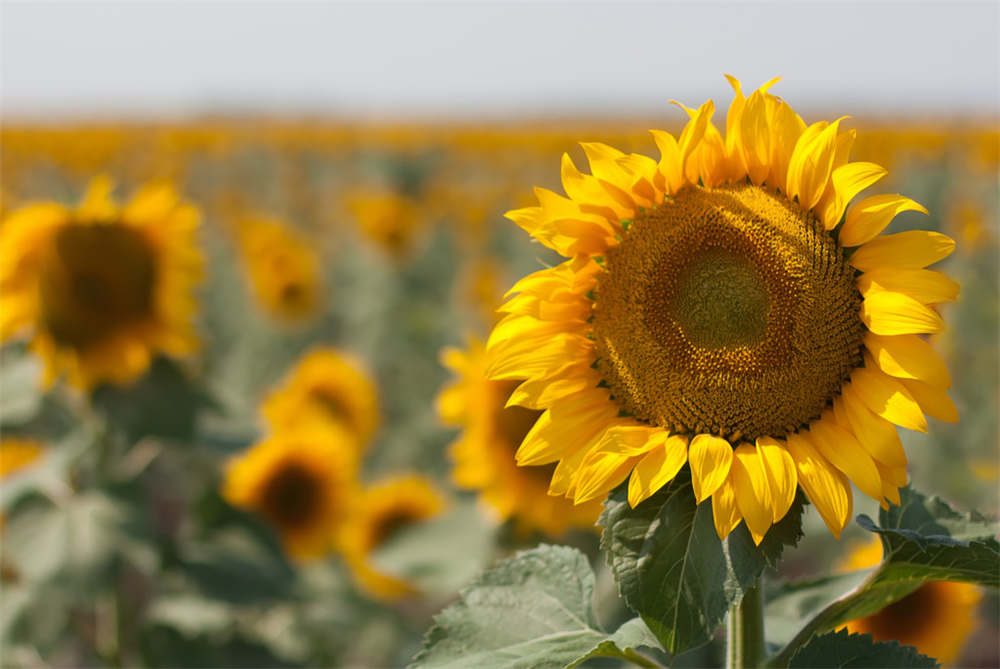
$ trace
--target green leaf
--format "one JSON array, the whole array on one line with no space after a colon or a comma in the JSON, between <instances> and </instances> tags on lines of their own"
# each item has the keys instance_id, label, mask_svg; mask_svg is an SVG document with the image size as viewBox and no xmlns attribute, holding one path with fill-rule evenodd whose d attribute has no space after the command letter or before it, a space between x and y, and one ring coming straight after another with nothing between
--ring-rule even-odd
<instances>
[{"instance_id":1,"label":"green leaf","mask_svg":"<svg viewBox=\"0 0 1000 669\"><path fill-rule=\"evenodd\" d=\"M834 669L865 669L873 667L889 667L903 669L918 669L938 667L936 660L919 653L916 648L901 645L897 642L874 642L870 635L848 634L846 630L816 637L799 649L791 659L790 668L801 669L822 667Z\"/></svg>"},{"instance_id":2,"label":"green leaf","mask_svg":"<svg viewBox=\"0 0 1000 669\"><path fill-rule=\"evenodd\" d=\"M34 356L9 348L4 350L0 367L0 422L6 425L19 424L27 421L40 410L42 395L40 391L41 364Z\"/></svg>"},{"instance_id":3,"label":"green leaf","mask_svg":"<svg viewBox=\"0 0 1000 669\"><path fill-rule=\"evenodd\" d=\"M521 553L485 572L471 585L462 591L460 601L450 606L435 617L435 624L426 636L423 650L415 657L412 667L470 667L499 669L572 667L585 659L598 656L628 657L628 648L640 645L655 645L655 639L638 619L628 622L611 635L599 630L592 607L595 578L586 557L574 548L543 545L535 549Z\"/></svg>"},{"instance_id":4,"label":"green leaf","mask_svg":"<svg viewBox=\"0 0 1000 669\"><path fill-rule=\"evenodd\" d=\"M214 400L203 390L174 362L161 356L155 360L147 374L129 386L102 385L93 393L92 402L95 408L106 416L109 422L122 431L131 443L147 436L154 436L190 442L193 438L197 421L201 412L209 408L218 408Z\"/></svg>"},{"instance_id":5,"label":"green leaf","mask_svg":"<svg viewBox=\"0 0 1000 669\"><path fill-rule=\"evenodd\" d=\"M977 513L960 514L938 498L928 498L908 487L901 490L901 504L880 512L879 526L866 516L859 516L858 523L867 529L880 535L883 546L883 560L876 568L784 587L768 602L767 613L770 627L787 631L792 623L805 620L773 662L777 666L786 666L793 653L815 635L830 631L849 621L868 616L901 599L929 581L961 581L997 588L1000 575L1000 546L995 537L996 525Z\"/></svg>"},{"instance_id":6,"label":"green leaf","mask_svg":"<svg viewBox=\"0 0 1000 669\"><path fill-rule=\"evenodd\" d=\"M777 564L784 545L794 545L801 536L802 500L799 496L786 517L771 529L759 547L755 546L745 526L741 524L724 542L719 540L714 527L710 502L696 505L688 471L686 468L671 484L633 509L628 504L626 486L621 486L609 496L599 524L604 527L602 543L622 594L629 606L641 616L669 653L677 654L709 642L732 604L738 602L767 565Z\"/></svg>"},{"instance_id":7,"label":"green leaf","mask_svg":"<svg viewBox=\"0 0 1000 669\"><path fill-rule=\"evenodd\" d=\"M883 545L883 560L889 564L893 578L924 581L935 580L962 581L996 588L1000 586L1000 545L994 536L997 530L996 525L977 512L961 515L938 497L929 498L908 488L901 491L901 505L880 512L878 526L866 515L859 516L858 523L866 529L880 535Z\"/></svg>"}]
</instances>

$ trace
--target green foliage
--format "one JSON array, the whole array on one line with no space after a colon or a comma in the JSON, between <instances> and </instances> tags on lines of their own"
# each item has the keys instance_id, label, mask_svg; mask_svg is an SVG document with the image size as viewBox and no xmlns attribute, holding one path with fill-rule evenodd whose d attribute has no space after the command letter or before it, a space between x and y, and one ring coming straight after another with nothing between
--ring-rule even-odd
<instances>
[{"instance_id":1,"label":"green foliage","mask_svg":"<svg viewBox=\"0 0 1000 669\"><path fill-rule=\"evenodd\" d=\"M461 593L461 600L439 613L425 640L424 648L414 659L413 668L441 667L522 668L547 668L572 667L589 658L603 656L630 658L629 650L640 645L657 647L656 640L640 620L629 621L612 634L601 631L592 609L595 579L585 556L573 548L543 545L535 549L523 552L487 571Z\"/></svg>"},{"instance_id":2,"label":"green foliage","mask_svg":"<svg viewBox=\"0 0 1000 669\"><path fill-rule=\"evenodd\" d=\"M723 542L719 541L714 527L710 503L696 504L687 468L672 483L633 509L628 505L626 486L621 486L610 495L599 523L604 527L602 546L627 604L641 616L669 653L677 654L708 642L722 623L730 606L739 601L766 566L777 562L785 545L794 545L801 536L802 501L799 497L787 516L770 530L759 548L754 545L745 526L741 525Z\"/></svg>"},{"instance_id":3,"label":"green foliage","mask_svg":"<svg viewBox=\"0 0 1000 669\"><path fill-rule=\"evenodd\" d=\"M775 660L777 666L785 666L795 651L815 635L829 631L849 621L870 615L909 594L928 581L962 581L996 588L1000 565L1000 546L995 537L996 525L975 512L962 516L939 498L929 498L909 488L901 491L901 505L880 512L880 526L864 515L858 518L859 525L883 537L883 561L874 569L784 587L767 605L767 615L778 630L798 629Z\"/></svg>"},{"instance_id":4,"label":"green foliage","mask_svg":"<svg viewBox=\"0 0 1000 669\"><path fill-rule=\"evenodd\" d=\"M897 642L874 642L870 635L848 634L846 630L815 637L798 650L789 663L790 669L801 669L821 667L833 669L864 669L874 667L891 667L901 669L926 669L940 666L935 660L919 653L915 648L901 645Z\"/></svg>"}]
</instances>

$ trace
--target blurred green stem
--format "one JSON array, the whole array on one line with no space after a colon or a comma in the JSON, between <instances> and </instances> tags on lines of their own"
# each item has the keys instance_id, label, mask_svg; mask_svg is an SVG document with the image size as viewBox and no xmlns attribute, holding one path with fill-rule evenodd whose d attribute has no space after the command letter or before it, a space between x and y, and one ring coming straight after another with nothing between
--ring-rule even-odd
<instances>
[{"instance_id":1,"label":"blurred green stem","mask_svg":"<svg viewBox=\"0 0 1000 669\"><path fill-rule=\"evenodd\" d=\"M764 603L761 589L760 578L745 593L741 602L730 608L727 632L727 669L752 669L760 666L764 660L765 652L763 607Z\"/></svg>"}]
</instances>

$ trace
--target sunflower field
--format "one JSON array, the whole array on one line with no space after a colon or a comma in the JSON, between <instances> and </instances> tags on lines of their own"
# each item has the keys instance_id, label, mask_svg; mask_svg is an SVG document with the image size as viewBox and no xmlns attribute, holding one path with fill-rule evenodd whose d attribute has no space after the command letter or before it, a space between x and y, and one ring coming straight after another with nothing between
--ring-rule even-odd
<instances>
[{"instance_id":1,"label":"sunflower field","mask_svg":"<svg viewBox=\"0 0 1000 669\"><path fill-rule=\"evenodd\" d=\"M394 124L263 118L151 123L5 123L0 134L0 503L0 665L7 667L994 667L1000 665L1000 547L997 536L1000 222L1000 128L987 121L801 115L766 85L751 91L732 78L733 97L649 119Z\"/></svg>"}]
</instances>

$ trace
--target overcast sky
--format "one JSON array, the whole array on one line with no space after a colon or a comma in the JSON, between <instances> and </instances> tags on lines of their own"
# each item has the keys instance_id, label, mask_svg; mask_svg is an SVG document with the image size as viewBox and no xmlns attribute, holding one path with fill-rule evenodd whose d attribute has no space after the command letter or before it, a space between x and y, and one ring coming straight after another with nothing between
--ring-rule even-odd
<instances>
[{"instance_id":1,"label":"overcast sky","mask_svg":"<svg viewBox=\"0 0 1000 669\"><path fill-rule=\"evenodd\" d=\"M722 73L731 72L751 87L778 74L784 79L775 91L799 107L835 112L997 114L1000 91L999 3L716 3L430 4L413 2L350 4L288 3L4 3L1 16L2 106L6 118L112 115L150 116L242 111L317 113L359 117L508 117L514 115L647 115L660 113L672 97L695 105L710 95L723 105L731 97Z\"/></svg>"}]
</instances>

